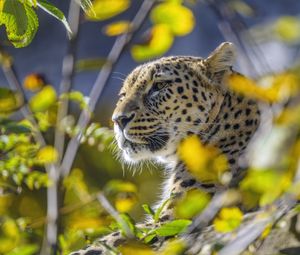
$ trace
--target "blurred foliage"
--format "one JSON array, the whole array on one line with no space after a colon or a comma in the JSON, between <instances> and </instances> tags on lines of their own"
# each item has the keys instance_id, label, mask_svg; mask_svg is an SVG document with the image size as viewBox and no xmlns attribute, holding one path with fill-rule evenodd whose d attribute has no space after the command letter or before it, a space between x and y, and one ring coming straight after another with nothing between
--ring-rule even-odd
<instances>
[{"instance_id":1,"label":"blurred foliage","mask_svg":"<svg viewBox=\"0 0 300 255\"><path fill-rule=\"evenodd\" d=\"M229 170L227 159L217 148L208 146L204 146L196 135L187 138L179 145L178 152L179 156L183 161L186 165L192 174L200 181L205 183L209 183L224 182L223 176L225 171ZM203 155L200 158L199 155ZM208 168L211 171L207 171Z\"/></svg>"},{"instance_id":2,"label":"blurred foliage","mask_svg":"<svg viewBox=\"0 0 300 255\"><path fill-rule=\"evenodd\" d=\"M59 95L53 86L39 73L30 73L23 81L23 89L29 94L29 100L25 99L20 88L0 88L0 254L17 255L38 254L43 243L46 220L46 190L54 183L49 176L49 168L58 164L60 156L56 148L52 146L55 130L59 130L65 134L68 140L83 132L80 138L81 148L81 155L86 153L88 160L79 157L72 172L62 180L62 200L59 206L59 254L67 254L88 244L100 236L119 229L125 236L128 231L136 237L136 241L131 241L119 248L122 254L154 254L167 255L182 254L186 248L184 243L178 238L192 223L193 219L207 208L211 201L211 195L199 190L190 190L180 198L171 197L154 210L148 203L157 191L156 182L150 177L130 177L125 180L120 180L121 167L112 156L115 147L112 130L92 121L83 131L76 123L77 118L69 113L57 124L57 112L62 102L66 100L79 110L83 110L92 115L88 107L90 99L77 90ZM243 222L243 214L240 208L253 210L258 207L271 206L274 201L287 192L298 194L299 190L293 183L300 155L300 144L299 133L300 121L299 92L299 66L296 65L279 73L265 75L254 80L238 74L231 75L228 79L228 87L234 91L275 107L272 132L276 141L294 131L294 136L280 153L280 157L270 152L275 164L264 167L256 167L252 161L245 177L238 188L229 192L226 207L222 208L213 221L215 230L222 233L235 232ZM143 34L140 42L129 46L133 60L143 61L164 55L172 46L176 37L188 35L195 27L195 18L192 10L196 1L165 0L157 2L150 12L149 19L151 24L148 31ZM70 36L70 27L63 13L50 2L43 0L0 0L0 25L4 25L8 39L14 47L25 47L32 41L38 28L37 9L41 9L61 21ZM210 146L204 146L196 136L191 136L183 140L178 149L177 153L194 177L201 182L227 185L230 181L227 159L218 149ZM97 22L114 18L103 27L102 32L108 36L116 36L133 32L135 28L130 20L118 20L117 15L127 10L133 2L129 0L83 0L81 6L85 13L85 22ZM267 24L261 24L250 30L256 38L272 38L288 44L300 44L299 16L282 16ZM108 62L104 56L95 58L76 60L75 73L99 69ZM244 1L233 0L228 3L230 10L251 18L256 15L256 10ZM118 222L105 210L98 200L99 194L105 196L123 221ZM175 219L165 222L160 222L162 212L174 198ZM152 250L149 245L154 239L165 237L171 240L158 252ZM158 225L154 227L146 227L136 223L141 214L141 210ZM0 62L4 70L13 66L13 58L1 49ZM28 106L33 115L23 117L19 113ZM42 144L36 136L39 131L46 139L46 144ZM271 232L271 227L267 227L261 238L265 238ZM261 154L268 158L268 151L261 150ZM100 171L94 172L89 168L96 168Z\"/></svg>"}]
</instances>

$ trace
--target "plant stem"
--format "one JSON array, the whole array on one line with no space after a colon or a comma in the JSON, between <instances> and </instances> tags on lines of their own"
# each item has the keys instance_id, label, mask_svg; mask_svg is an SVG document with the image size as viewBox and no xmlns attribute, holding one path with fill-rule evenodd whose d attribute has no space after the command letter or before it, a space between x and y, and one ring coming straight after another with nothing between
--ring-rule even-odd
<instances>
[{"instance_id":1,"label":"plant stem","mask_svg":"<svg viewBox=\"0 0 300 255\"><path fill-rule=\"evenodd\" d=\"M34 128L33 132L35 140L42 146L45 146L46 144L45 140L42 134L39 130L39 128L38 124L34 118L32 113L30 109L27 104L27 101L25 97L25 93L17 77L13 64L2 64L2 69L6 79L11 89L12 89L18 92L21 97L24 104L21 108L20 110L22 115L31 123ZM0 50L2 55L6 54L1 48Z\"/></svg>"},{"instance_id":2,"label":"plant stem","mask_svg":"<svg viewBox=\"0 0 300 255\"><path fill-rule=\"evenodd\" d=\"M62 192L63 194L62 188L60 188L61 181L59 164L64 150L65 138L65 134L60 128L62 119L65 117L68 111L68 99L66 97L60 99L57 114L57 118L55 131L54 146L58 153L59 158L55 166L54 165L50 167L49 178L53 184L47 189L47 214L46 237L44 241L43 249L41 253L44 255L56 254L58 245L57 244L59 232L59 208L63 199ZM70 91L75 73L74 66L76 59L76 50L79 27L80 15L80 6L76 1L70 0L68 22L72 31L72 36L69 41L67 53L63 60L62 71L62 81L61 81L59 94L61 95Z\"/></svg>"},{"instance_id":3,"label":"plant stem","mask_svg":"<svg viewBox=\"0 0 300 255\"><path fill-rule=\"evenodd\" d=\"M120 57L125 48L131 41L133 37L135 32L139 29L145 20L149 13L156 0L144 0L139 10L134 18L132 22L132 29L130 32L123 35L117 38L107 58L106 64L102 68L96 80L90 93L90 98L88 106L88 110L84 109L81 113L77 125L80 131L76 136L72 138L67 147L66 152L61 165L62 169L62 175L67 176L70 171L83 133L82 132L86 127L91 117L90 113L94 111L97 102L99 98L116 63Z\"/></svg>"},{"instance_id":4,"label":"plant stem","mask_svg":"<svg viewBox=\"0 0 300 255\"><path fill-rule=\"evenodd\" d=\"M70 3L69 11L69 15L68 22L72 31L72 36L69 41L67 53L63 60L62 71L62 81L61 81L59 94L62 95L69 92L71 88L75 73L75 68L76 55L78 36L80 17L80 5L76 2L72 0ZM62 119L67 115L68 111L68 97L64 97L60 99L57 113L57 117L55 133L55 137L54 146L58 153L59 157L59 162L62 157L64 149L65 139L64 131L60 129Z\"/></svg>"}]
</instances>

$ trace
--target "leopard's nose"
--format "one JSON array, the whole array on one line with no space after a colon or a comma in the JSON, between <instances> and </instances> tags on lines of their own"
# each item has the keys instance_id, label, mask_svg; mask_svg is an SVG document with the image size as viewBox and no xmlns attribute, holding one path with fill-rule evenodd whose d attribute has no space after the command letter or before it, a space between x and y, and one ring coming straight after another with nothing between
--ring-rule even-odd
<instances>
[{"instance_id":1,"label":"leopard's nose","mask_svg":"<svg viewBox=\"0 0 300 255\"><path fill-rule=\"evenodd\" d=\"M112 117L113 122L118 125L121 130L124 130L128 123L134 119L135 115L135 113L133 112L126 114L114 114Z\"/></svg>"}]
</instances>

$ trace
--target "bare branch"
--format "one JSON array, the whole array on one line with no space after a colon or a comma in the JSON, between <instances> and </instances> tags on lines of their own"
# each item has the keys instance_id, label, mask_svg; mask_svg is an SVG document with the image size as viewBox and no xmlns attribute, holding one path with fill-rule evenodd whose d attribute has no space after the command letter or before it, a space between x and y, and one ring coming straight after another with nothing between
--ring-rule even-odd
<instances>
[{"instance_id":1,"label":"bare branch","mask_svg":"<svg viewBox=\"0 0 300 255\"><path fill-rule=\"evenodd\" d=\"M108 56L106 64L102 68L96 80L90 93L90 99L88 107L88 110L84 109L81 114L78 121L77 125L81 131L79 134L72 138L67 147L66 152L61 165L62 169L62 175L67 176L70 171L77 151L79 146L80 140L82 136L82 132L86 127L91 117L90 113L94 110L97 102L103 90L112 71L114 66L120 57L122 53L125 48L131 41L135 32L139 29L148 15L151 9L155 2L155 0L147 0L143 1L142 5L134 18L132 22L132 30L128 33L121 36L117 38Z\"/></svg>"},{"instance_id":2,"label":"bare branch","mask_svg":"<svg viewBox=\"0 0 300 255\"><path fill-rule=\"evenodd\" d=\"M68 51L66 55L63 60L62 71L62 80L60 86L59 95L70 92L75 72L76 51L77 47L78 36L80 17L80 5L76 2L72 0L70 3L69 11L69 15L68 22L72 31L72 36L68 44ZM61 129L61 121L66 115L68 111L68 97L61 98L58 106L56 126L55 133L55 137L54 146L58 153L59 157L58 164L62 158L63 152L64 151L65 137L64 133Z\"/></svg>"},{"instance_id":3,"label":"bare branch","mask_svg":"<svg viewBox=\"0 0 300 255\"><path fill-rule=\"evenodd\" d=\"M13 64L9 63L11 64L2 64L2 69L8 83L11 89L17 91L22 98L22 100L24 103L20 110L22 115L32 124L34 128L33 133L35 139L41 146L45 146L46 144L45 140L42 134L39 130L39 126L34 118L32 113L27 104L27 99L26 101L25 93L17 77ZM0 48L1 55L5 55L6 53Z\"/></svg>"}]
</instances>

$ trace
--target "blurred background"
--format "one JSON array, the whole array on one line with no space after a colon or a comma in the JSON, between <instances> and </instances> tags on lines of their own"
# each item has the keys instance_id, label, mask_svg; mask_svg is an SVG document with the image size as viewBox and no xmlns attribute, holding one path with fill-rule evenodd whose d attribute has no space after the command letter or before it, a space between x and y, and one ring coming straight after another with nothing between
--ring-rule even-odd
<instances>
[{"instance_id":1,"label":"blurred background","mask_svg":"<svg viewBox=\"0 0 300 255\"><path fill-rule=\"evenodd\" d=\"M300 2L296 0L229 0L199 1L195 0L177 1L164 1L182 3L185 9L176 19L187 25L178 32L174 32L171 39L155 33L153 27L163 12L150 15L134 35L133 40L123 51L112 72L94 111L92 121L101 123L104 127L113 127L110 120L124 77L139 64L161 56L180 55L188 55L205 57L223 41L231 41L236 44L239 52L238 59L235 69L254 78L278 72L282 72L296 65L300 55ZM112 180L127 180L135 184L138 191L134 196L126 197L130 213L135 220L143 219L142 203L151 204L158 198L163 177L162 168L151 165L136 171L128 169L112 156L112 149L104 148L92 139L89 139L79 147L70 177L69 187L74 180L74 190L68 189L67 198L75 205L75 209L63 207L69 216L66 220L65 226L74 225L84 215L88 215L87 220L74 228L86 230L95 225L102 226L95 213L89 206L88 202L78 205L71 200L78 200L78 196L88 196L100 190L111 188L106 184ZM15 73L23 84L28 75L35 74L42 76L46 84L51 84L58 92L62 77L62 64L68 48L68 37L65 29L61 22L46 14L38 8L39 28L32 42L25 48L13 48L7 38L4 26L0 27L0 45L13 59ZM109 25L114 22L132 20L143 2L138 0L126 1L111 0L112 6L122 1L124 6L112 17L99 20L90 20L82 11L77 41L75 46L77 67L72 84L72 90L80 91L87 97L116 39L115 34L122 33L122 28L115 32L109 32ZM46 210L46 189L33 190L23 186L23 196L13 195L1 200L2 205L1 214L24 219L41 219L36 221L30 221L31 231L36 232L36 236L30 238L41 241L43 220ZM155 49L142 57L132 51L135 45L148 46L156 35L158 42L172 40L163 49ZM70 1L52 0L50 2L68 16ZM65 250L81 247L82 242L75 245L77 238L65 237L73 240ZM72 103L70 110L70 115L78 116L80 108ZM8 87L4 73L0 72L0 87ZM26 98L31 98L35 93L25 88ZM51 133L45 137L50 144L54 138ZM71 194L76 190L81 194ZM86 231L81 237L87 235Z\"/></svg>"}]
</instances>

